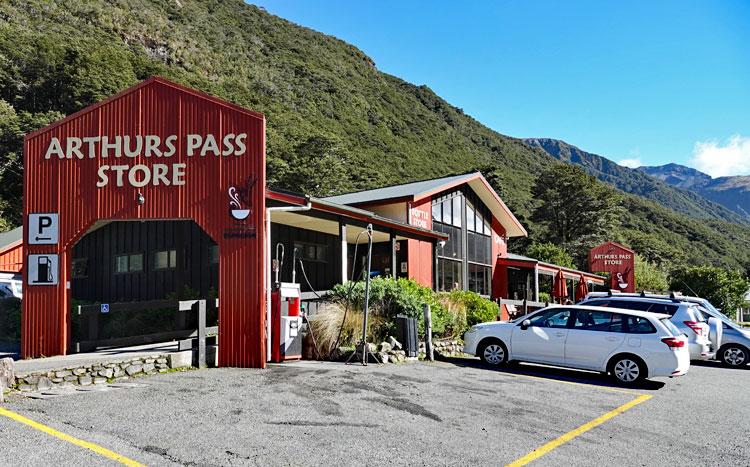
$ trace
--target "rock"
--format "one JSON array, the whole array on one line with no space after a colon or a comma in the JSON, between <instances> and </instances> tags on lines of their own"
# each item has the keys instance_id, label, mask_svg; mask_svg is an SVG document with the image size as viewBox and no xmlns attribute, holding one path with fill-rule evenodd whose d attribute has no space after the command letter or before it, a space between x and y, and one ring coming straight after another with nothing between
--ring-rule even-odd
<instances>
[{"instance_id":1,"label":"rock","mask_svg":"<svg viewBox=\"0 0 750 467\"><path fill-rule=\"evenodd\" d=\"M165 363L157 363L156 366L156 368L160 370L164 369L164 370L168 369L168 365Z\"/></svg>"},{"instance_id":2,"label":"rock","mask_svg":"<svg viewBox=\"0 0 750 467\"><path fill-rule=\"evenodd\" d=\"M139 364L132 364L125 369L125 372L130 376L139 373L143 371L143 365Z\"/></svg>"},{"instance_id":3,"label":"rock","mask_svg":"<svg viewBox=\"0 0 750 467\"><path fill-rule=\"evenodd\" d=\"M17 389L20 391L24 392L28 392L36 390L35 389L35 387L27 384L20 384Z\"/></svg>"},{"instance_id":4,"label":"rock","mask_svg":"<svg viewBox=\"0 0 750 467\"><path fill-rule=\"evenodd\" d=\"M382 363L388 363L389 361L389 356L388 354L384 352L380 352L378 355L379 358Z\"/></svg>"},{"instance_id":5,"label":"rock","mask_svg":"<svg viewBox=\"0 0 750 467\"><path fill-rule=\"evenodd\" d=\"M80 377L73 375L68 375L63 378L64 381L75 381L79 380Z\"/></svg>"},{"instance_id":6,"label":"rock","mask_svg":"<svg viewBox=\"0 0 750 467\"><path fill-rule=\"evenodd\" d=\"M387 340L387 342L391 345L393 349L399 349L403 348L402 344L393 337L391 336L389 336Z\"/></svg>"},{"instance_id":7,"label":"rock","mask_svg":"<svg viewBox=\"0 0 750 467\"><path fill-rule=\"evenodd\" d=\"M39 375L28 375L23 378L23 380L26 384L33 385L37 385L38 381L40 377Z\"/></svg>"},{"instance_id":8,"label":"rock","mask_svg":"<svg viewBox=\"0 0 750 467\"><path fill-rule=\"evenodd\" d=\"M155 359L153 358L148 358L144 360L144 363L147 364L151 364L155 362Z\"/></svg>"},{"instance_id":9,"label":"rock","mask_svg":"<svg viewBox=\"0 0 750 467\"><path fill-rule=\"evenodd\" d=\"M77 368L73 370L73 375L79 376L84 375L88 372L87 371L85 368Z\"/></svg>"},{"instance_id":10,"label":"rock","mask_svg":"<svg viewBox=\"0 0 750 467\"><path fill-rule=\"evenodd\" d=\"M142 370L144 373L148 373L155 370L155 365L152 363L147 363L142 366Z\"/></svg>"},{"instance_id":11,"label":"rock","mask_svg":"<svg viewBox=\"0 0 750 467\"><path fill-rule=\"evenodd\" d=\"M55 377L58 378L63 378L67 376L71 376L72 374L73 373L69 370L61 370L63 371L59 371L55 372Z\"/></svg>"},{"instance_id":12,"label":"rock","mask_svg":"<svg viewBox=\"0 0 750 467\"><path fill-rule=\"evenodd\" d=\"M92 383L92 378L89 376L79 376L78 379L79 384L83 386L91 385Z\"/></svg>"},{"instance_id":13,"label":"rock","mask_svg":"<svg viewBox=\"0 0 750 467\"><path fill-rule=\"evenodd\" d=\"M51 389L53 384L51 380L45 376L43 376L39 378L37 385L37 389L40 390L46 390Z\"/></svg>"},{"instance_id":14,"label":"rock","mask_svg":"<svg viewBox=\"0 0 750 467\"><path fill-rule=\"evenodd\" d=\"M167 358L158 358L156 361L157 364L167 364Z\"/></svg>"},{"instance_id":15,"label":"rock","mask_svg":"<svg viewBox=\"0 0 750 467\"><path fill-rule=\"evenodd\" d=\"M193 353L192 350L186 350L186 351L170 353L168 357L169 367L173 369L178 368L192 367L192 357Z\"/></svg>"},{"instance_id":16,"label":"rock","mask_svg":"<svg viewBox=\"0 0 750 467\"><path fill-rule=\"evenodd\" d=\"M392 350L392 345L387 342L382 342L380 345L380 352L382 352L386 353Z\"/></svg>"},{"instance_id":17,"label":"rock","mask_svg":"<svg viewBox=\"0 0 750 467\"><path fill-rule=\"evenodd\" d=\"M158 370L158 373L165 373L169 370L165 368L162 368Z\"/></svg>"},{"instance_id":18,"label":"rock","mask_svg":"<svg viewBox=\"0 0 750 467\"><path fill-rule=\"evenodd\" d=\"M98 372L99 376L103 377L107 379L113 377L114 371L112 368L106 368Z\"/></svg>"},{"instance_id":19,"label":"rock","mask_svg":"<svg viewBox=\"0 0 750 467\"><path fill-rule=\"evenodd\" d=\"M96 384L106 384L107 382L107 378L101 377L96 377L93 379L93 383Z\"/></svg>"},{"instance_id":20,"label":"rock","mask_svg":"<svg viewBox=\"0 0 750 467\"><path fill-rule=\"evenodd\" d=\"M52 383L58 384L63 382L65 380L62 378L58 378L54 377L56 378L51 378Z\"/></svg>"}]
</instances>

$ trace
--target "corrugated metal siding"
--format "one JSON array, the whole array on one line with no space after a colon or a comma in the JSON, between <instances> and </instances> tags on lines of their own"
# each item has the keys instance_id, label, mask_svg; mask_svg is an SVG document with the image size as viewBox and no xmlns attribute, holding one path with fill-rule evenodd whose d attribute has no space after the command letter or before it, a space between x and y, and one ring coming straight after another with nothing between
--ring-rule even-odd
<instances>
[{"instance_id":1,"label":"corrugated metal siding","mask_svg":"<svg viewBox=\"0 0 750 467\"><path fill-rule=\"evenodd\" d=\"M18 244L17 246L11 247L0 253L0 272L20 272L23 264L23 244Z\"/></svg>"},{"instance_id":2,"label":"corrugated metal siding","mask_svg":"<svg viewBox=\"0 0 750 467\"><path fill-rule=\"evenodd\" d=\"M421 284L428 287L433 287L433 271L434 267L433 246L431 242L419 241L410 239L407 246L408 252L408 276ZM421 222L427 223L424 225L420 225L420 227L432 229L432 220L431 199L427 198L416 203L407 203L409 211L409 223L415 226L417 217L415 211L419 211L423 213L419 218Z\"/></svg>"},{"instance_id":3,"label":"corrugated metal siding","mask_svg":"<svg viewBox=\"0 0 750 467\"><path fill-rule=\"evenodd\" d=\"M503 277L503 275L507 276L507 268L498 268L497 264L498 258L503 258L507 256L507 250L506 233L504 228L496 217L493 216L491 225L492 229L492 265L491 298L499 298L507 293L507 277Z\"/></svg>"},{"instance_id":4,"label":"corrugated metal siding","mask_svg":"<svg viewBox=\"0 0 750 467\"><path fill-rule=\"evenodd\" d=\"M22 330L22 353L24 357L65 354L69 340L70 312L70 291L64 287L69 275L72 248L97 219L193 219L220 247L219 292L220 307L219 338L219 361L222 366L265 367L265 354L263 272L264 259L263 232L265 209L265 117L160 79L152 78L118 95L27 137L25 147L24 217L33 212L58 212L60 220L60 242L58 246L27 245L27 253L60 253L60 286L28 286L24 292ZM120 158L72 160L44 159L44 155L52 137L85 136L145 135L178 135L177 153L169 158ZM149 186L138 189L130 186L116 187L113 181L105 188L96 188L98 167L116 162L124 165L166 163L186 162L185 186ZM186 156L186 134L216 134L217 139L228 133L247 133L247 153L240 157ZM227 190L231 186L243 187L252 175L258 176L250 195L253 213L247 220L258 228L255 238L225 238L224 232L236 224L229 215ZM139 190L146 199L142 207L135 202Z\"/></svg>"}]
</instances>

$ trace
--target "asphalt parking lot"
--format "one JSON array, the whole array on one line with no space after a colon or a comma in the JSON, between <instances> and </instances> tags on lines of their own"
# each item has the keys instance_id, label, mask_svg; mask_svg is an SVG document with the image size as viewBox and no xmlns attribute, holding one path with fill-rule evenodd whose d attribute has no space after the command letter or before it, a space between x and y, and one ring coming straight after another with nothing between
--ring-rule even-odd
<instances>
[{"instance_id":1,"label":"asphalt parking lot","mask_svg":"<svg viewBox=\"0 0 750 467\"><path fill-rule=\"evenodd\" d=\"M40 424L36 429L6 416L0 416L0 438L4 461L14 465L41 465L119 464L114 459L39 430L46 427L130 460L149 465L378 465L502 465L521 459L540 465L667 465L750 465L750 447L747 430L750 425L750 370L728 370L712 364L694 365L686 377L648 383L635 390L614 387L600 375L527 365L505 370L485 369L477 360L455 360L450 362L366 366L308 362L277 366L267 370L217 369L160 375L137 381L143 385L114 391L79 393L39 401L13 395L3 407ZM544 445L549 450L535 460L525 457ZM591 428L579 434L579 427Z\"/></svg>"}]
</instances>

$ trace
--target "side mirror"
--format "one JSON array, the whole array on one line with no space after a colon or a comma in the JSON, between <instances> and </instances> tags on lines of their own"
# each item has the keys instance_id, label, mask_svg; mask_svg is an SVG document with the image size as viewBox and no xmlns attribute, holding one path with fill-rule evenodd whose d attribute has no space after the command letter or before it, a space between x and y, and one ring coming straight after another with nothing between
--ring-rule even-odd
<instances>
[{"instance_id":1,"label":"side mirror","mask_svg":"<svg viewBox=\"0 0 750 467\"><path fill-rule=\"evenodd\" d=\"M522 321L521 326L520 326L522 330L526 330L531 324L530 320L526 319Z\"/></svg>"}]
</instances>

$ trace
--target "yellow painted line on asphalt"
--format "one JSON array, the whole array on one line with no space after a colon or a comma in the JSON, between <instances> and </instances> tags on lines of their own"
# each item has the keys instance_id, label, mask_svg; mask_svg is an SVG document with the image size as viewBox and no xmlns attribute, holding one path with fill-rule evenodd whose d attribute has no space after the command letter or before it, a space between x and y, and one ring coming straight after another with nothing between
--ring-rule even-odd
<instances>
[{"instance_id":1,"label":"yellow painted line on asphalt","mask_svg":"<svg viewBox=\"0 0 750 467\"><path fill-rule=\"evenodd\" d=\"M641 395L633 400L616 408L577 428L545 444L526 455L506 465L506 467L511 467L524 466L533 461L541 457L565 443L590 430L596 427L639 404L654 397L650 395Z\"/></svg>"},{"instance_id":2,"label":"yellow painted line on asphalt","mask_svg":"<svg viewBox=\"0 0 750 467\"><path fill-rule=\"evenodd\" d=\"M117 453L93 443L79 439L27 418L15 412L0 407L0 415L4 416L55 437L83 448L88 449L98 454L121 463L127 466L134 467L141 467L144 465Z\"/></svg>"}]
</instances>

